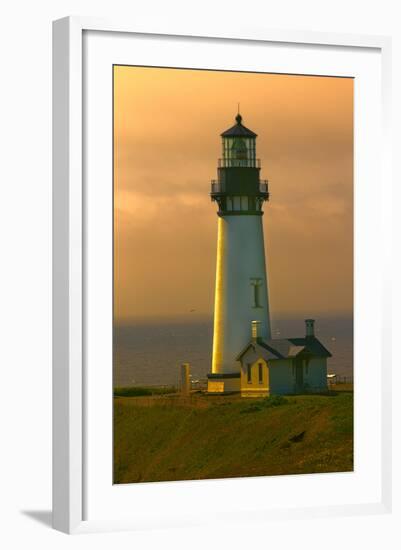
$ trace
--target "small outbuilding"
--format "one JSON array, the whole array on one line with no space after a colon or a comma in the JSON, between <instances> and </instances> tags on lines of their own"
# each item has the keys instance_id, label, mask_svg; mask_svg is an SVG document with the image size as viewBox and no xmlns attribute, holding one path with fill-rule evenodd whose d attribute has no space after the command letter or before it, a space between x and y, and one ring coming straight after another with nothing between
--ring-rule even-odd
<instances>
[{"instance_id":1,"label":"small outbuilding","mask_svg":"<svg viewBox=\"0 0 401 550\"><path fill-rule=\"evenodd\" d=\"M242 396L257 397L275 394L290 394L306 392L322 392L327 390L327 359L332 355L314 335L314 320L308 318L305 322L306 326L306 333L304 337L283 339L272 339L268 340L258 337L258 321L252 321L252 339L244 349L238 354L237 359L240 364L240 390Z\"/></svg>"}]
</instances>

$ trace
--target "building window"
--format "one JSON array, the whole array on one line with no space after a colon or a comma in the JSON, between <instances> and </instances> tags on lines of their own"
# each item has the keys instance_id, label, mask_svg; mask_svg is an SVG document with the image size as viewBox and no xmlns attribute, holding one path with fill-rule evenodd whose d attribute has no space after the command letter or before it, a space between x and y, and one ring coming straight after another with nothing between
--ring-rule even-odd
<instances>
[{"instance_id":1,"label":"building window","mask_svg":"<svg viewBox=\"0 0 401 550\"><path fill-rule=\"evenodd\" d=\"M260 363L258 365L258 374L259 384L262 384L263 382L263 365L264 364Z\"/></svg>"},{"instance_id":2,"label":"building window","mask_svg":"<svg viewBox=\"0 0 401 550\"><path fill-rule=\"evenodd\" d=\"M247 384L252 383L252 377L251 368L251 364L247 364Z\"/></svg>"},{"instance_id":3,"label":"building window","mask_svg":"<svg viewBox=\"0 0 401 550\"><path fill-rule=\"evenodd\" d=\"M260 278L252 278L251 280L251 284L253 288L253 306L251 307L257 308L261 308L262 306L260 302L261 302L261 293L262 279Z\"/></svg>"}]
</instances>

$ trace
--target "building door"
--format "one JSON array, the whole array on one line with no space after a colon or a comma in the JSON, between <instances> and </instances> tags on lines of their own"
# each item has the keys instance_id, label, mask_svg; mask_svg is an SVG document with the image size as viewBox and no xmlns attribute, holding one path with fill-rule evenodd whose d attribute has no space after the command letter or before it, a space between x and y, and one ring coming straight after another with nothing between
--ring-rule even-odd
<instances>
[{"instance_id":1,"label":"building door","mask_svg":"<svg viewBox=\"0 0 401 550\"><path fill-rule=\"evenodd\" d=\"M303 376L303 363L302 359L296 359L295 362L295 371L296 391L299 392L303 390L304 383Z\"/></svg>"}]
</instances>

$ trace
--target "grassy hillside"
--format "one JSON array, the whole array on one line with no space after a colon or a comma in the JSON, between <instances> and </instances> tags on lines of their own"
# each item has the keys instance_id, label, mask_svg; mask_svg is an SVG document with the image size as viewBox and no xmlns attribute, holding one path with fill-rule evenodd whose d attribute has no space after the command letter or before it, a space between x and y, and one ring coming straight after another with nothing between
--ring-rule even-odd
<instances>
[{"instance_id":1,"label":"grassy hillside","mask_svg":"<svg viewBox=\"0 0 401 550\"><path fill-rule=\"evenodd\" d=\"M215 397L198 394L186 399L176 396L114 397L114 482L119 483L287 474L322 472L349 471L353 470L353 394L349 392L338 392L328 396L311 395L264 399L247 399L236 397Z\"/></svg>"}]
</instances>

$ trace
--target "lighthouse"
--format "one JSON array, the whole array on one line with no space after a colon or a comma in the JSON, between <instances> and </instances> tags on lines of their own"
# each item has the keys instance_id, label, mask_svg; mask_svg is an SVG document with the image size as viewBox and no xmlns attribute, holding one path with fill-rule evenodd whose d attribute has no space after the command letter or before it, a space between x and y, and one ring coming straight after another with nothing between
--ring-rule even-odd
<instances>
[{"instance_id":1,"label":"lighthouse","mask_svg":"<svg viewBox=\"0 0 401 550\"><path fill-rule=\"evenodd\" d=\"M243 125L239 112L235 119L235 125L222 133L222 158L218 160L217 179L211 182L211 198L217 205L218 227L213 339L212 371L208 376L208 391L220 393L239 391L240 386L241 367L237 356L249 342L250 338L269 340L271 338L268 291L263 229L263 204L269 199L268 182L260 179L260 160L256 158L256 142L257 134Z\"/></svg>"}]
</instances>

